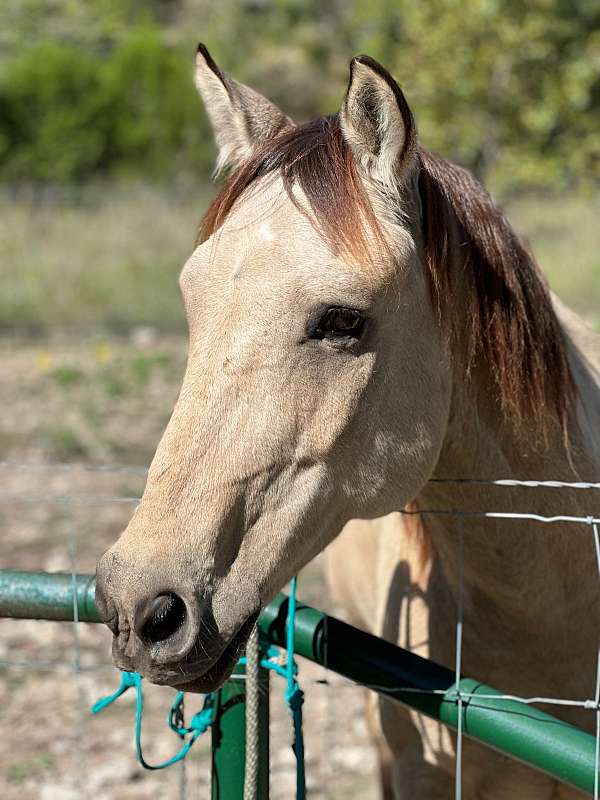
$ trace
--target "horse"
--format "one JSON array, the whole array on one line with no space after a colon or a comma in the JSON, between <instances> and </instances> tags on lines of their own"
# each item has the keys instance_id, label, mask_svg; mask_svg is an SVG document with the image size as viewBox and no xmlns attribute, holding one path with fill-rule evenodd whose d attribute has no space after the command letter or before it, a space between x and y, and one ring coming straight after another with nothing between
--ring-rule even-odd
<instances>
[{"instance_id":1,"label":"horse","mask_svg":"<svg viewBox=\"0 0 600 800\"><path fill-rule=\"evenodd\" d=\"M596 481L600 472L600 340L551 294L531 254L492 199L469 172L420 145L413 114L399 85L383 66L368 56L355 57L339 113L297 125L263 95L227 76L200 44L194 74L220 149L216 167L229 173L201 223L194 249L179 277L189 329L188 360L179 397L151 465L142 499L122 535L98 562L96 598L102 618L113 632L113 660L120 669L139 671L151 681L187 691L210 692L224 683L245 646L261 608L345 528L331 552L335 585L363 627L450 667L454 667L455 625L460 603L464 620L462 666L464 673L515 694L590 697L593 692L599 622L598 576L590 527L481 518L486 511L590 515L590 494L572 489L500 487L486 483L498 477ZM454 739L446 729L390 701L381 702L380 714L387 772L397 799L453 797ZM463 798L572 798L574 792L465 740L462 766ZM589 730L594 714L564 705L558 715ZM464 515L399 513L460 509Z\"/></svg>"}]
</instances>

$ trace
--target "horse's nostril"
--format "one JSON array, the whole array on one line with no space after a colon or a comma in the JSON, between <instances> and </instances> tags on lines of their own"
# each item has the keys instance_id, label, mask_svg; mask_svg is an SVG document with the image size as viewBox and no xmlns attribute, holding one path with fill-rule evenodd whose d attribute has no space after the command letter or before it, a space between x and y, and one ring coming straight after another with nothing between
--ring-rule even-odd
<instances>
[{"instance_id":1,"label":"horse's nostril","mask_svg":"<svg viewBox=\"0 0 600 800\"><path fill-rule=\"evenodd\" d=\"M173 636L183 626L187 615L185 603L177 594L171 592L158 595L150 604L145 615L145 620L142 627L142 637L152 644L164 641Z\"/></svg>"}]
</instances>

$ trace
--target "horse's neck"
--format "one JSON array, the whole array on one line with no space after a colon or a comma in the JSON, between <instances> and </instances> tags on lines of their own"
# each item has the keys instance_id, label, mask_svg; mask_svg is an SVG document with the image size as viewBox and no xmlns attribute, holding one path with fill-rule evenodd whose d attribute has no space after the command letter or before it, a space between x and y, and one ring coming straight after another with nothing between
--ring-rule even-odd
<instances>
[{"instance_id":1,"label":"horse's neck","mask_svg":"<svg viewBox=\"0 0 600 800\"><path fill-rule=\"evenodd\" d=\"M563 524L468 516L469 512L518 512L549 516L600 517L600 492L592 490L504 487L489 485L447 484L430 481L416 501L421 509L461 509L467 516L426 516L426 525L431 534L434 552L452 594L457 595L460 575L459 536L463 536L463 576L465 601L475 615L480 608L496 606L506 615L518 615L522 621L528 617L538 630L544 619L556 627L563 618L566 626L573 624L573 613L584 613L597 593L599 584L591 525L569 523ZM578 424L570 432L573 448L569 458L558 425L547 446L527 446L525 434L517 434L503 421L498 409L490 402L491 391L485 384L465 389L464 377L457 375L448 429L434 478L440 479L475 479L492 480L503 478L550 480L600 480L600 378L592 364L590 344L585 333L581 339L572 318L565 328L569 335L571 365L579 393ZM486 380L483 373L473 380ZM554 614L547 614L550 602ZM580 353L585 345L589 355Z\"/></svg>"}]
</instances>

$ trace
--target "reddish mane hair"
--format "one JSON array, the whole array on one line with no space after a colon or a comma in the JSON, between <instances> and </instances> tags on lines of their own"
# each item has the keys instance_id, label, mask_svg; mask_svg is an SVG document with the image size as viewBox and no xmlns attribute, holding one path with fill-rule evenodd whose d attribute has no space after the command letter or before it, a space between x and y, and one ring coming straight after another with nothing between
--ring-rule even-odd
<instances>
[{"instance_id":1,"label":"reddish mane hair","mask_svg":"<svg viewBox=\"0 0 600 800\"><path fill-rule=\"evenodd\" d=\"M500 406L517 428L532 418L545 430L553 417L565 431L574 394L574 386L567 358L565 341L544 279L531 255L489 195L468 171L421 147L417 147L418 187L422 209L422 230L424 258L432 302L441 326L456 338L456 330L463 332L467 370L478 363L485 364L490 371ZM201 221L198 242L205 240L220 227L243 192L262 176L279 174L292 201L297 203L292 189L298 183L309 203L312 222L334 251L349 253L359 264L368 260L374 234L379 242L386 242L360 178L350 150L342 134L338 115L332 115L289 129L264 143L228 178ZM456 292L459 278L467 283L467 291ZM453 292L467 304L458 307Z\"/></svg>"},{"instance_id":2,"label":"reddish mane hair","mask_svg":"<svg viewBox=\"0 0 600 800\"><path fill-rule=\"evenodd\" d=\"M292 191L294 184L298 184L307 196L312 213L312 221L334 250L347 252L359 262L368 259L370 250L365 222L381 243L384 242L377 219L365 192L350 150L342 135L338 114L324 117L287 130L255 150L252 156L229 177L202 219L197 243L206 239L221 226L234 204L244 191L260 177L276 173L282 177L285 188L292 201L297 203Z\"/></svg>"}]
</instances>

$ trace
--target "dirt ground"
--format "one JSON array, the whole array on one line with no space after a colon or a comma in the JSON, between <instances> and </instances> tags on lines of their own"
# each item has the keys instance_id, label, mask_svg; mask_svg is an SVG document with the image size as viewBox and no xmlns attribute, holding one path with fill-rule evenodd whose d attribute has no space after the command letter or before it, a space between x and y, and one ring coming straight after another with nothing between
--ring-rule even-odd
<instances>
[{"instance_id":1,"label":"dirt ground","mask_svg":"<svg viewBox=\"0 0 600 800\"><path fill-rule=\"evenodd\" d=\"M151 329L138 329L126 339L71 336L45 342L6 337L0 341L3 411L0 417L0 484L1 566L5 568L92 572L99 555L117 538L144 486L144 471L92 471L76 466L61 468L55 464L131 464L146 467L176 398L185 358L185 340L158 338ZM159 772L146 772L136 764L133 741L134 703L131 693L95 718L88 712L94 700L116 688L119 676L110 663L110 634L100 625L0 620L0 796L5 800L75 800L93 795L96 800L132 800L209 797L209 735L198 741L182 769L178 766ZM376 764L362 712L363 692L309 663L301 662L300 679L306 691L305 726L309 796L316 800L377 799ZM282 682L275 677L271 683L271 795L274 800L293 798L294 776L290 720L284 705ZM168 757L178 748L178 740L167 728L166 717L173 695L172 690L150 686L146 687L143 735L145 756L152 763ZM300 579L301 597L320 606L331 606L326 600L319 559L305 570ZM189 714L199 708L200 698L191 696L185 705Z\"/></svg>"}]
</instances>

